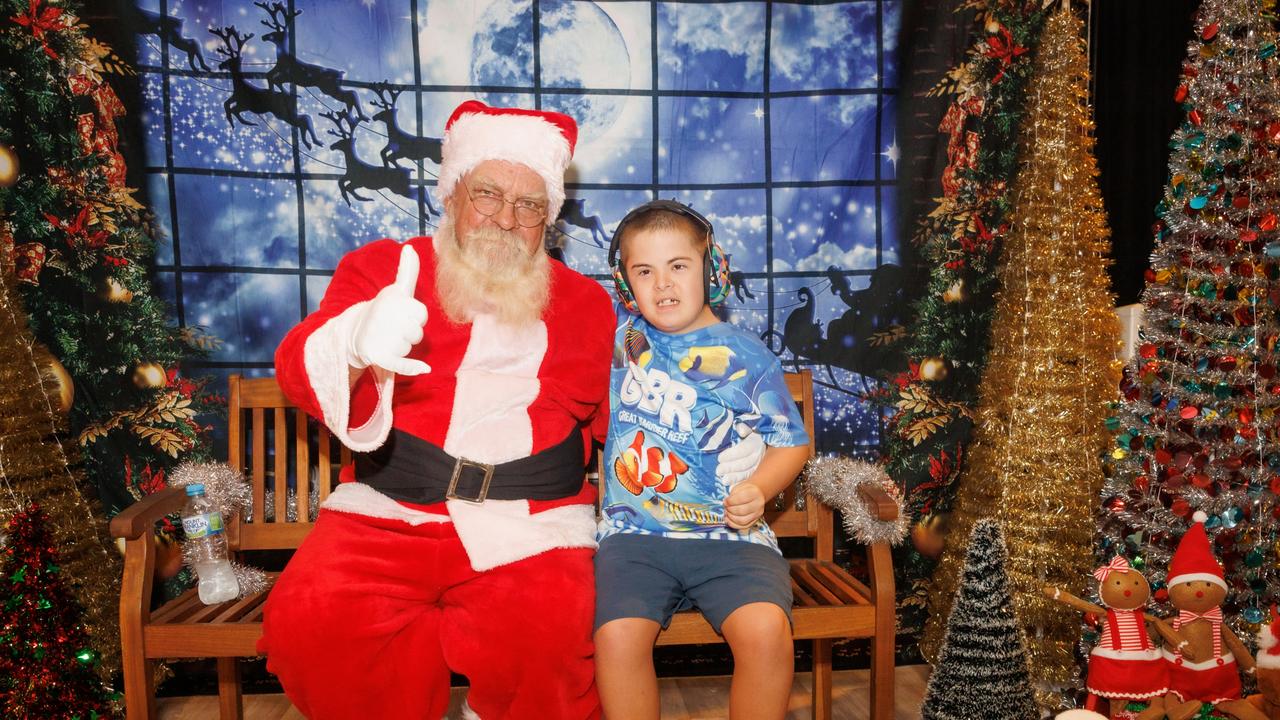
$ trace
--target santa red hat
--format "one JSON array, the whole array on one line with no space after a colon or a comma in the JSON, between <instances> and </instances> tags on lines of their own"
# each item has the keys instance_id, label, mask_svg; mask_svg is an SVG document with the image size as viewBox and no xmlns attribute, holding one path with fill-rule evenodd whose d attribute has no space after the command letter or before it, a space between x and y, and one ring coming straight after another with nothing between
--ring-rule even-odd
<instances>
[{"instance_id":1,"label":"santa red hat","mask_svg":"<svg viewBox=\"0 0 1280 720\"><path fill-rule=\"evenodd\" d=\"M1171 559L1168 574L1167 585L1171 587L1181 582L1207 581L1228 589L1221 566L1214 557L1203 523L1207 516L1198 510L1193 517L1195 521L1182 537Z\"/></svg>"},{"instance_id":2,"label":"santa red hat","mask_svg":"<svg viewBox=\"0 0 1280 720\"><path fill-rule=\"evenodd\" d=\"M442 158L437 185L437 195L443 201L451 196L460 178L486 160L501 160L525 165L541 176L545 183L548 200L547 225L555 222L564 199L564 174L571 160L577 137L577 125L572 118L562 113L511 108L494 108L476 100L468 100L456 108L446 123L442 149Z\"/></svg>"}]
</instances>

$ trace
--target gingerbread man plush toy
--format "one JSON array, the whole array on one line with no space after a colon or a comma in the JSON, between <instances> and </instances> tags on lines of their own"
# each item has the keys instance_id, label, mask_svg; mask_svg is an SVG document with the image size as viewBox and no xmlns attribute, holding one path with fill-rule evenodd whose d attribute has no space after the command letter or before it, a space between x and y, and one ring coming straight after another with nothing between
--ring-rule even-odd
<instances>
[{"instance_id":1,"label":"gingerbread man plush toy","mask_svg":"<svg viewBox=\"0 0 1280 720\"><path fill-rule=\"evenodd\" d=\"M1259 693L1248 698L1251 703L1269 720L1280 720L1280 610L1273 604L1270 623L1261 626L1258 635L1258 652L1256 660L1256 679Z\"/></svg>"},{"instance_id":2,"label":"gingerbread man plush toy","mask_svg":"<svg viewBox=\"0 0 1280 720\"><path fill-rule=\"evenodd\" d=\"M1240 668L1253 673L1254 660L1246 647L1224 622L1220 606L1229 591L1221 567L1213 555L1204 526L1205 513L1196 512L1193 526L1183 535L1171 560L1168 575L1169 602L1179 611L1172 628L1184 639L1162 650L1169 673L1170 695L1165 699L1168 720L1185 720L1194 716L1200 711L1202 703L1210 703L1219 711L1244 720L1266 720L1266 716L1241 697Z\"/></svg>"},{"instance_id":3,"label":"gingerbread man plush toy","mask_svg":"<svg viewBox=\"0 0 1280 720\"><path fill-rule=\"evenodd\" d=\"M1152 640L1149 622L1163 637L1175 637L1172 629L1159 618L1143 614L1150 596L1150 587L1144 576L1132 568L1125 558L1118 556L1092 573L1099 583L1099 597L1105 607L1096 605L1057 588L1045 587L1045 594L1076 609L1105 618L1100 639L1090 653L1086 683L1089 695L1085 709L1096 710L1099 697L1110 701L1110 718L1129 717L1123 714L1126 701L1149 702L1149 709L1138 717L1146 720L1163 716L1168 683L1168 670Z\"/></svg>"}]
</instances>

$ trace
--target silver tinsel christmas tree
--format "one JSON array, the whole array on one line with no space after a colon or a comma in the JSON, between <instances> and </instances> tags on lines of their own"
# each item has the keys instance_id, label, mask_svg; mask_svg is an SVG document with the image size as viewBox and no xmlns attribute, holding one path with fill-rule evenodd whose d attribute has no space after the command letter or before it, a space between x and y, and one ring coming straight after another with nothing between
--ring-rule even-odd
<instances>
[{"instance_id":1,"label":"silver tinsel christmas tree","mask_svg":"<svg viewBox=\"0 0 1280 720\"><path fill-rule=\"evenodd\" d=\"M970 536L960 589L948 620L942 647L927 688L922 711L923 720L1036 720L1040 715L1034 699L1021 631L1016 621L1006 573L1007 552L999 524L991 519L978 521Z\"/></svg>"},{"instance_id":2,"label":"silver tinsel christmas tree","mask_svg":"<svg viewBox=\"0 0 1280 720\"><path fill-rule=\"evenodd\" d=\"M1185 118L1170 140L1169 179L1157 211L1156 242L1143 299L1144 317L1139 344L1122 381L1123 403L1108 422L1116 437L1109 454L1113 469L1103 491L1102 555L1122 554L1150 579L1157 603L1166 602L1165 573L1173 549L1197 509L1208 514L1205 526L1222 561L1230 593L1222 610L1233 622L1259 623L1280 591L1277 563L1280 526L1276 494L1280 489L1280 377L1276 345L1280 337L1280 264L1280 85L1277 81L1277 36L1256 0L1203 0L1175 98L1183 107Z\"/></svg>"}]
</instances>

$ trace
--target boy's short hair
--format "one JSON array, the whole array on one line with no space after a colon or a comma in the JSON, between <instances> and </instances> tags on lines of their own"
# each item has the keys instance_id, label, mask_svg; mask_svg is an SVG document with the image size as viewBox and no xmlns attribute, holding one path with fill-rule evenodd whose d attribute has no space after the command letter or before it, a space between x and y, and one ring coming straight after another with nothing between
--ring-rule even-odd
<instances>
[{"instance_id":1,"label":"boy's short hair","mask_svg":"<svg viewBox=\"0 0 1280 720\"><path fill-rule=\"evenodd\" d=\"M630 211L619 223L610 242L608 260L620 301L633 313L638 312L626 275L622 244L635 232L661 230L683 231L699 249L702 260L704 280L704 301L713 307L721 306L727 299L730 287L730 271L727 257L714 239L714 231L710 221L689 206L673 200L652 200Z\"/></svg>"},{"instance_id":2,"label":"boy's short hair","mask_svg":"<svg viewBox=\"0 0 1280 720\"><path fill-rule=\"evenodd\" d=\"M689 215L660 207L655 207L641 211L630 218L620 230L619 251L620 256L625 254L624 244L628 238L637 233L649 231L678 230L684 232L693 244L700 247L702 253L705 254L708 228L702 225Z\"/></svg>"}]
</instances>

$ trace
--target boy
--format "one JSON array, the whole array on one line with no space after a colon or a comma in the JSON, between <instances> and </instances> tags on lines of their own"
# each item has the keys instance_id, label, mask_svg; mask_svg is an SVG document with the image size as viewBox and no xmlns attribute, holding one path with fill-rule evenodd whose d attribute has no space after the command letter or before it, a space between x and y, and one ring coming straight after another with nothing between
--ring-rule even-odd
<instances>
[{"instance_id":1,"label":"boy","mask_svg":"<svg viewBox=\"0 0 1280 720\"><path fill-rule=\"evenodd\" d=\"M791 483L808 458L808 437L774 355L754 336L718 319L711 308L728 296L728 267L704 216L675 201L656 200L632 210L619 224L608 255L621 302L611 379L611 417L603 469L604 497L596 565L597 594L595 631L597 682L605 715L612 720L659 718L659 698L651 650L658 634L677 610L695 606L731 646L735 665L730 697L730 718L784 718L792 684L793 653L790 629L791 592L788 565L778 550L774 534L761 519L767 503Z\"/></svg>"}]
</instances>

